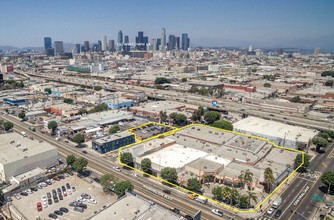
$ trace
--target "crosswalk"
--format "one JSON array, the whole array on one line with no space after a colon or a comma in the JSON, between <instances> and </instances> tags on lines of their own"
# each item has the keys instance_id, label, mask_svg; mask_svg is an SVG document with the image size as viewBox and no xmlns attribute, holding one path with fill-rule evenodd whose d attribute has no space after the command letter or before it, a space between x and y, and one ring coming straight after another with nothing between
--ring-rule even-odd
<instances>
[{"instance_id":1,"label":"crosswalk","mask_svg":"<svg viewBox=\"0 0 334 220\"><path fill-rule=\"evenodd\" d=\"M262 215L264 216L261 216L255 219L258 220L273 220L276 218L266 216Z\"/></svg>"}]
</instances>

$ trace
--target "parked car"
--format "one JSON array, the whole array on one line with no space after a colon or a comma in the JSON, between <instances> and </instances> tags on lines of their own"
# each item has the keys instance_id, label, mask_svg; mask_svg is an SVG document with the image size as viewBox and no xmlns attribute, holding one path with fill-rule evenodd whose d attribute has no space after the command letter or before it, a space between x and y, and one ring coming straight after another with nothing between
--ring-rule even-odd
<instances>
[{"instance_id":1,"label":"parked car","mask_svg":"<svg viewBox=\"0 0 334 220\"><path fill-rule=\"evenodd\" d=\"M87 205L82 203L80 203L76 206L81 207L84 209L87 209Z\"/></svg>"},{"instance_id":2,"label":"parked car","mask_svg":"<svg viewBox=\"0 0 334 220\"><path fill-rule=\"evenodd\" d=\"M270 215L274 212L274 208L270 207L267 212L268 215Z\"/></svg>"},{"instance_id":3,"label":"parked car","mask_svg":"<svg viewBox=\"0 0 334 220\"><path fill-rule=\"evenodd\" d=\"M61 188L63 192L67 190L66 189L65 186L62 186Z\"/></svg>"},{"instance_id":4,"label":"parked car","mask_svg":"<svg viewBox=\"0 0 334 220\"><path fill-rule=\"evenodd\" d=\"M60 200L63 200L63 196L60 192L59 195L58 195Z\"/></svg>"},{"instance_id":5,"label":"parked car","mask_svg":"<svg viewBox=\"0 0 334 220\"><path fill-rule=\"evenodd\" d=\"M51 212L48 216L48 217L53 219L57 219L58 217L56 214L52 213Z\"/></svg>"},{"instance_id":6,"label":"parked car","mask_svg":"<svg viewBox=\"0 0 334 220\"><path fill-rule=\"evenodd\" d=\"M85 193L82 193L81 196L82 198L89 199L91 198L91 196Z\"/></svg>"},{"instance_id":7,"label":"parked car","mask_svg":"<svg viewBox=\"0 0 334 220\"><path fill-rule=\"evenodd\" d=\"M47 208L48 206L47 202L45 201L42 203L43 207L43 208Z\"/></svg>"},{"instance_id":8,"label":"parked car","mask_svg":"<svg viewBox=\"0 0 334 220\"><path fill-rule=\"evenodd\" d=\"M217 209L212 209L212 213L213 213L218 216L223 217L223 212Z\"/></svg>"},{"instance_id":9,"label":"parked car","mask_svg":"<svg viewBox=\"0 0 334 220\"><path fill-rule=\"evenodd\" d=\"M46 201L47 199L45 195L42 195L41 197L42 201Z\"/></svg>"},{"instance_id":10,"label":"parked car","mask_svg":"<svg viewBox=\"0 0 334 220\"><path fill-rule=\"evenodd\" d=\"M48 204L51 205L52 205L52 199L50 197L48 200Z\"/></svg>"},{"instance_id":11,"label":"parked car","mask_svg":"<svg viewBox=\"0 0 334 220\"><path fill-rule=\"evenodd\" d=\"M31 189L27 189L26 191L28 194L32 194L32 190Z\"/></svg>"},{"instance_id":12,"label":"parked car","mask_svg":"<svg viewBox=\"0 0 334 220\"><path fill-rule=\"evenodd\" d=\"M323 206L323 208L328 209L332 206L330 203L325 203Z\"/></svg>"},{"instance_id":13,"label":"parked car","mask_svg":"<svg viewBox=\"0 0 334 220\"><path fill-rule=\"evenodd\" d=\"M28 193L26 192L21 192L20 195L24 196L28 196Z\"/></svg>"},{"instance_id":14,"label":"parked car","mask_svg":"<svg viewBox=\"0 0 334 220\"><path fill-rule=\"evenodd\" d=\"M98 178L94 178L93 180L98 183L100 183L100 179Z\"/></svg>"},{"instance_id":15,"label":"parked car","mask_svg":"<svg viewBox=\"0 0 334 220\"><path fill-rule=\"evenodd\" d=\"M38 190L38 188L36 187L32 187L29 189L35 192L39 191Z\"/></svg>"},{"instance_id":16,"label":"parked car","mask_svg":"<svg viewBox=\"0 0 334 220\"><path fill-rule=\"evenodd\" d=\"M71 189L70 184L68 183L66 183L66 187L67 189Z\"/></svg>"},{"instance_id":17,"label":"parked car","mask_svg":"<svg viewBox=\"0 0 334 220\"><path fill-rule=\"evenodd\" d=\"M63 212L59 210L55 210L54 213L60 216L63 215Z\"/></svg>"},{"instance_id":18,"label":"parked car","mask_svg":"<svg viewBox=\"0 0 334 220\"><path fill-rule=\"evenodd\" d=\"M81 212L85 211L84 210L84 208L77 206L75 208L74 206L74 211Z\"/></svg>"},{"instance_id":19,"label":"parked car","mask_svg":"<svg viewBox=\"0 0 334 220\"><path fill-rule=\"evenodd\" d=\"M89 199L88 198L87 202L93 204L97 204L97 201L93 198Z\"/></svg>"},{"instance_id":20,"label":"parked car","mask_svg":"<svg viewBox=\"0 0 334 220\"><path fill-rule=\"evenodd\" d=\"M37 202L36 207L37 205L37 211L39 211L39 212L43 210L41 202Z\"/></svg>"},{"instance_id":21,"label":"parked car","mask_svg":"<svg viewBox=\"0 0 334 220\"><path fill-rule=\"evenodd\" d=\"M47 194L47 198L50 199L51 197L51 193L48 192Z\"/></svg>"},{"instance_id":22,"label":"parked car","mask_svg":"<svg viewBox=\"0 0 334 220\"><path fill-rule=\"evenodd\" d=\"M68 213L69 211L67 208L63 207L61 207L60 210L61 211L65 213Z\"/></svg>"}]
</instances>

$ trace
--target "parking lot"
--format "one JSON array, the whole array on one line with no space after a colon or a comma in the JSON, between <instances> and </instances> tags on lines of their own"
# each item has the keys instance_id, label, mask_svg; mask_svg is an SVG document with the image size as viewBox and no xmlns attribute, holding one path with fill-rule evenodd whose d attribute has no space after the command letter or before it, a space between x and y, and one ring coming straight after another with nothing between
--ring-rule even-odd
<instances>
[{"instance_id":1,"label":"parking lot","mask_svg":"<svg viewBox=\"0 0 334 220\"><path fill-rule=\"evenodd\" d=\"M102 188L99 184L95 182L91 183L74 175L60 180L55 182L51 185L44 187L33 193L26 196L21 195L21 199L17 200L17 199L13 197L13 206L27 219L36 219L38 216L42 219L50 219L49 214L63 207L67 208L69 212L62 215L58 215L58 219L86 219L96 213L104 207L113 202L117 200L115 195L107 195L103 192ZM74 201L84 193L87 194L96 200L97 204L92 204L86 201L81 202L87 205L87 209L82 212L74 211L74 207L68 205ZM43 204L42 195L45 195L47 198L47 193L51 194L52 205L48 205L48 197L46 200L47 207L43 207L41 212L37 210L37 203L40 202ZM61 200L59 195L57 191L59 202L55 203L53 196L52 190L55 188L56 192L59 187L63 196L63 200ZM67 194L65 197L62 187L63 185L66 189ZM70 186L71 190L65 187L67 182ZM72 187L76 188L73 191Z\"/></svg>"},{"instance_id":2,"label":"parking lot","mask_svg":"<svg viewBox=\"0 0 334 220\"><path fill-rule=\"evenodd\" d=\"M157 125L152 123L144 126L139 127L129 130L136 134L137 139L143 140L153 136L167 132L172 130L172 128L165 126L161 125Z\"/></svg>"}]
</instances>

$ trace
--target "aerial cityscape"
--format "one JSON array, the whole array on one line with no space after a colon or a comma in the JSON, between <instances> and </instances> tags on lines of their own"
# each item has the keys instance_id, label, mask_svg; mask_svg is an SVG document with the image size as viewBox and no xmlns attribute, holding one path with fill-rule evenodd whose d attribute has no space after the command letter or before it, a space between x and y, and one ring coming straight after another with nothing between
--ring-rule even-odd
<instances>
[{"instance_id":1,"label":"aerial cityscape","mask_svg":"<svg viewBox=\"0 0 334 220\"><path fill-rule=\"evenodd\" d=\"M127 0L121 2L102 0L94 1L68 1L60 0L56 3L18 0L14 2L6 1L1 3L0 23L3 28L0 40L0 219L27 220L61 219L124 220L201 220L229 219L242 220L334 220L334 13L334 2L324 0L316 1L242 1L181 1L171 0L166 2L149 0L142 2Z\"/></svg>"}]
</instances>

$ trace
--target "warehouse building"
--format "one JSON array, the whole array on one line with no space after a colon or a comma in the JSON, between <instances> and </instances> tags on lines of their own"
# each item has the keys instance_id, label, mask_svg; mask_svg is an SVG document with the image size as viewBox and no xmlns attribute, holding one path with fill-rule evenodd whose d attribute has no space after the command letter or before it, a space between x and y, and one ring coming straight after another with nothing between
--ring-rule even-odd
<instances>
[{"instance_id":1,"label":"warehouse building","mask_svg":"<svg viewBox=\"0 0 334 220\"><path fill-rule=\"evenodd\" d=\"M299 149L303 149L308 148L310 144L312 139L319 133L319 131L296 126L289 125L282 123L264 119L253 117L248 117L244 119L237 122L233 124L234 131L257 136L267 138L278 145L283 146L288 148Z\"/></svg>"},{"instance_id":2,"label":"warehouse building","mask_svg":"<svg viewBox=\"0 0 334 220\"><path fill-rule=\"evenodd\" d=\"M40 143L36 140L32 140L19 134L14 132L0 135L0 180L8 182L15 176L31 171L37 168L44 169L58 164L58 154L57 149L53 146L46 142L42 142Z\"/></svg>"},{"instance_id":3,"label":"warehouse building","mask_svg":"<svg viewBox=\"0 0 334 220\"><path fill-rule=\"evenodd\" d=\"M98 152L103 154L120 148L121 147L131 144L135 142L135 138L134 135L127 132L122 132L118 133L110 135L100 138L98 138L92 141L92 148Z\"/></svg>"}]
</instances>

